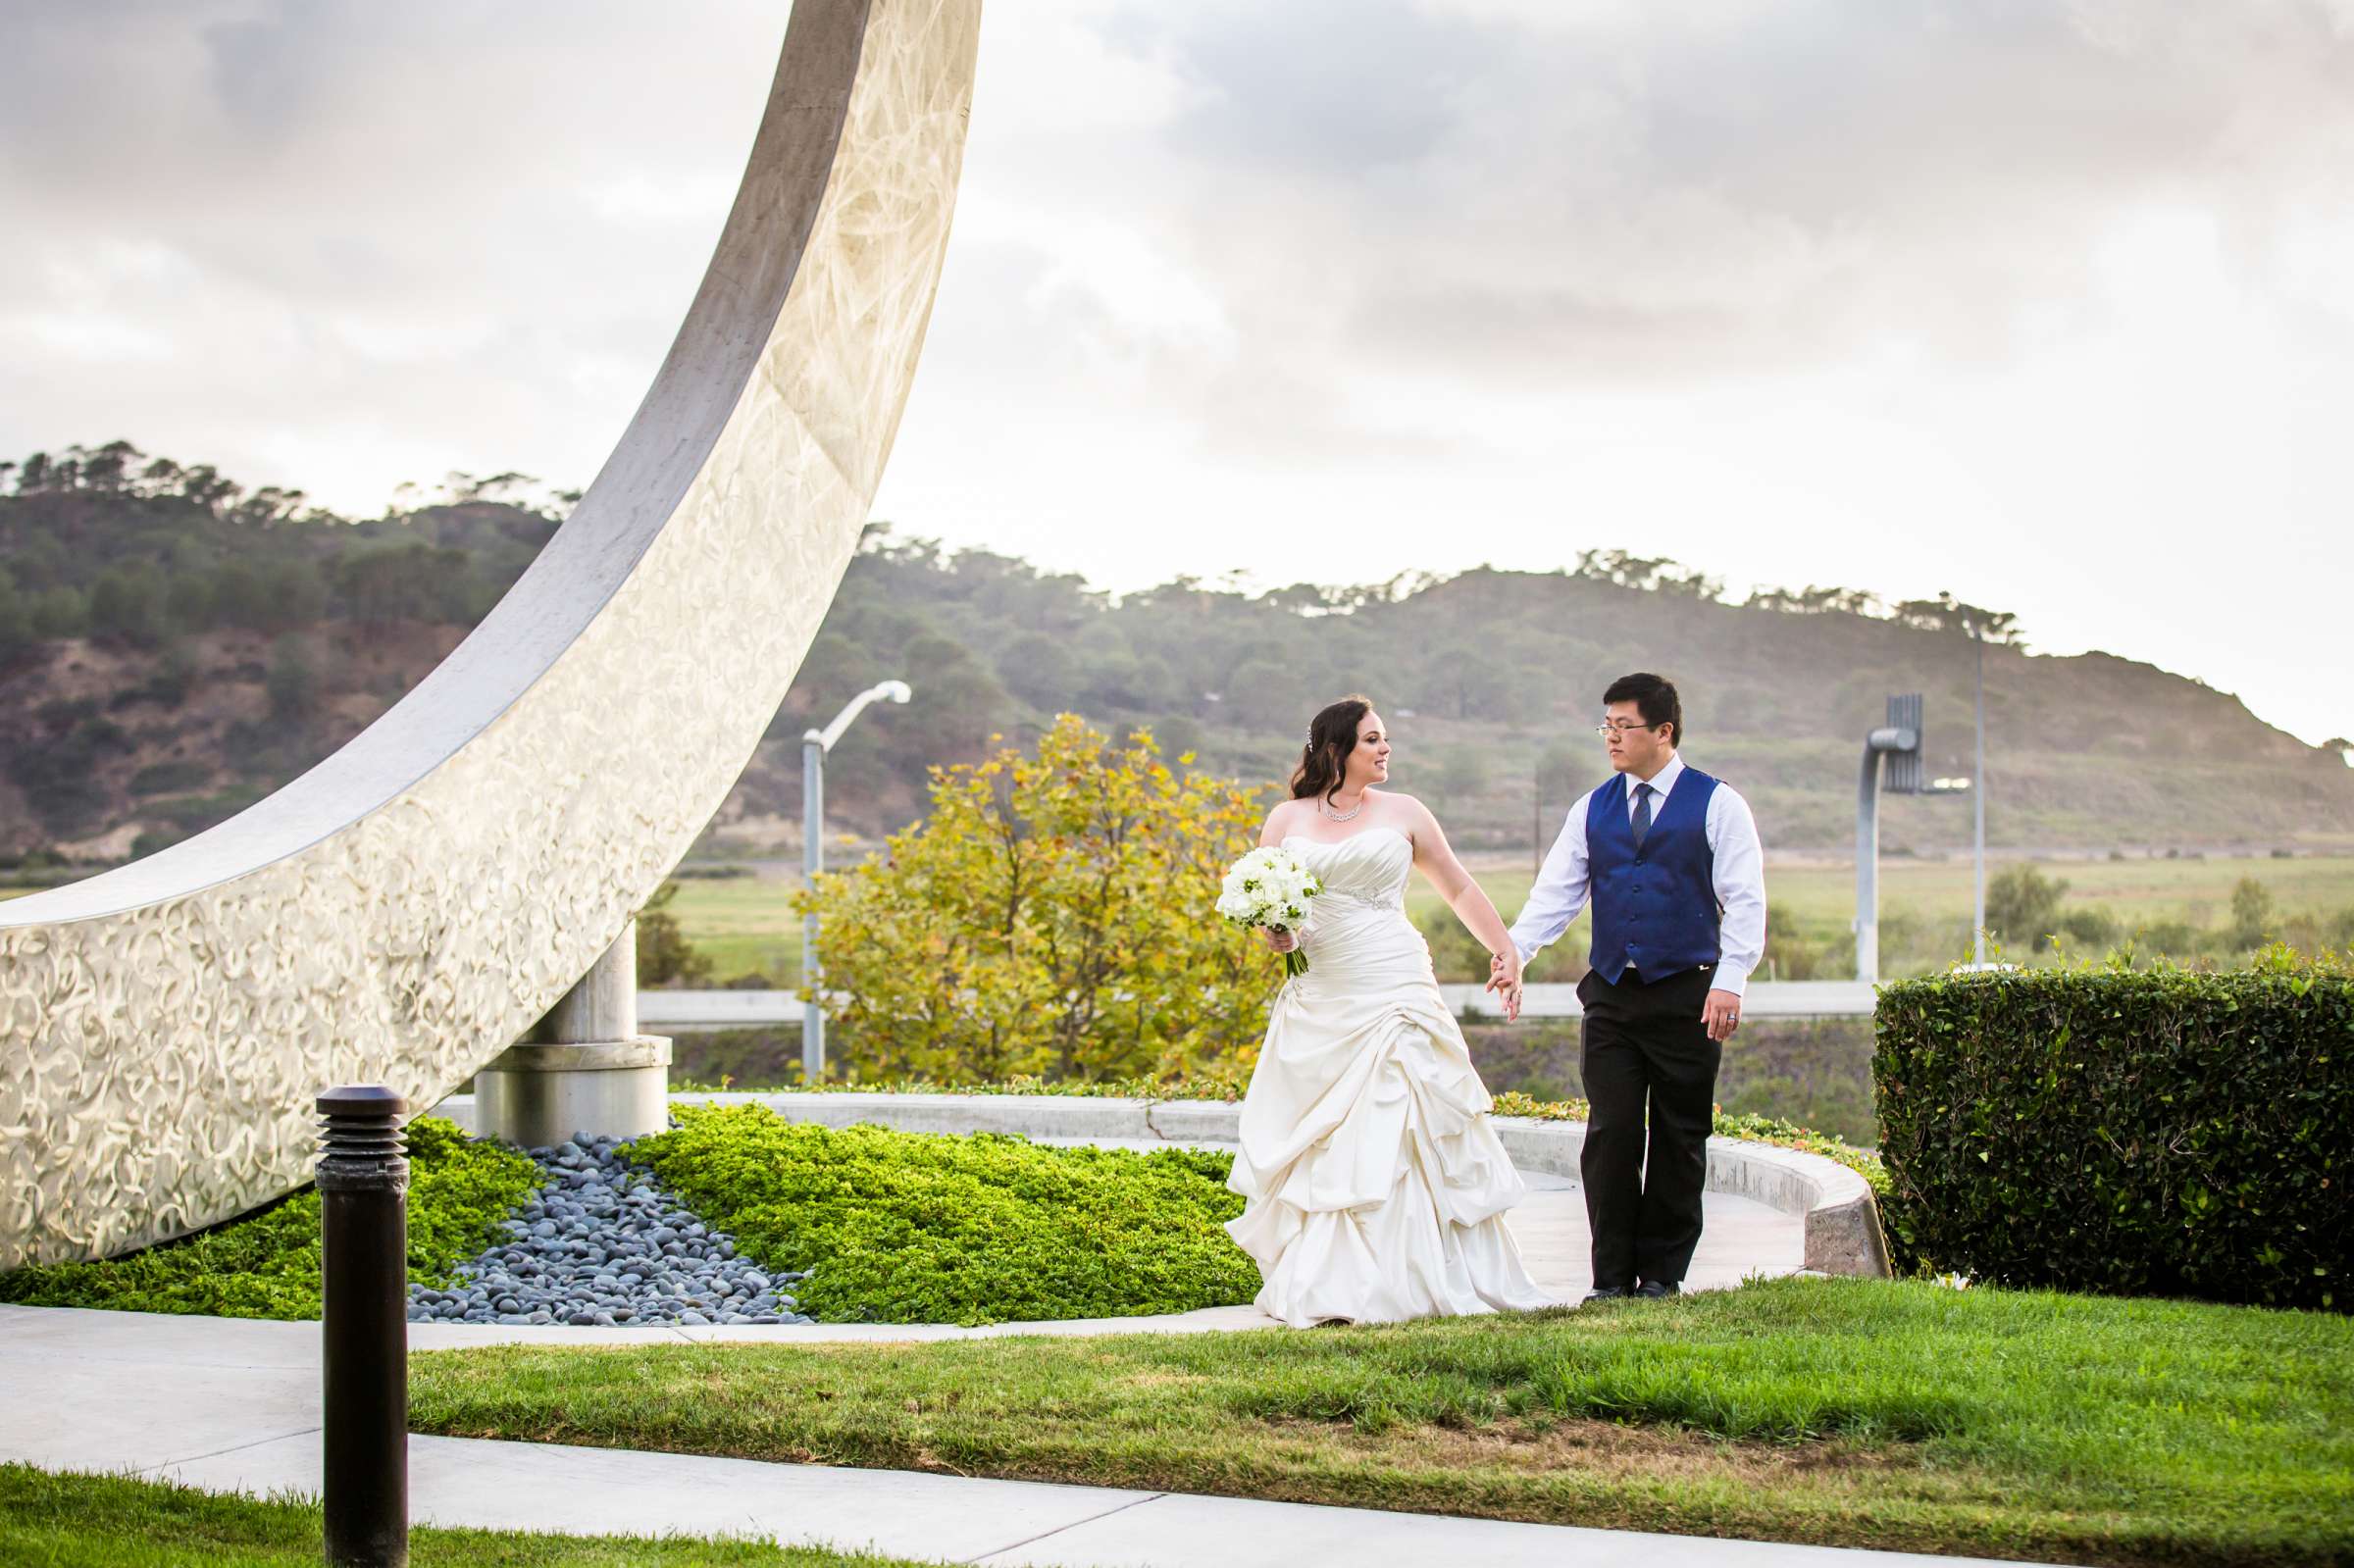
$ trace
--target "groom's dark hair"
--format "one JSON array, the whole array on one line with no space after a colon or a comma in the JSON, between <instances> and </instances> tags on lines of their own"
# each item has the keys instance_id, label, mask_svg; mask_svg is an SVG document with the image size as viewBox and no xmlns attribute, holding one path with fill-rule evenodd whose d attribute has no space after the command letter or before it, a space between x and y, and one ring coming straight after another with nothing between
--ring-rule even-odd
<instances>
[{"instance_id":1,"label":"groom's dark hair","mask_svg":"<svg viewBox=\"0 0 2354 1568\"><path fill-rule=\"evenodd\" d=\"M1672 726L1672 743L1680 748L1686 736L1679 695L1672 682L1655 674L1635 673L1621 677L1610 685L1603 697L1605 706L1619 702L1635 702L1645 723L1654 726L1667 724Z\"/></svg>"}]
</instances>

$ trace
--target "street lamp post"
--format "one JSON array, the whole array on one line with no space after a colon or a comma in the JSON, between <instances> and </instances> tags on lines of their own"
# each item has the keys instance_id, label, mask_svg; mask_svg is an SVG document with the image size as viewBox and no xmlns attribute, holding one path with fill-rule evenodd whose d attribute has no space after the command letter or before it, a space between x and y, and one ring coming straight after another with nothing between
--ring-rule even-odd
<instances>
[{"instance_id":1,"label":"street lamp post","mask_svg":"<svg viewBox=\"0 0 2354 1568\"><path fill-rule=\"evenodd\" d=\"M1878 808L1883 759L1890 761L1888 785L1892 791L1914 793L1921 789L1921 698L1918 693L1887 698L1887 724L1873 730L1865 737L1858 796L1857 884L1855 934L1857 980L1873 985L1878 981L1876 872L1878 834Z\"/></svg>"},{"instance_id":2,"label":"street lamp post","mask_svg":"<svg viewBox=\"0 0 2354 1568\"><path fill-rule=\"evenodd\" d=\"M803 735L805 890L813 890L816 878L823 872L824 758L861 711L876 699L904 704L911 699L911 689L903 681L892 680L872 686L851 700L823 731L810 729ZM805 1085L821 1082L824 1069L824 1015L819 997L820 970L818 954L819 918L813 906L805 909L803 925L802 983L806 995L803 1018L802 1062Z\"/></svg>"},{"instance_id":3,"label":"street lamp post","mask_svg":"<svg viewBox=\"0 0 2354 1568\"><path fill-rule=\"evenodd\" d=\"M1985 724L1983 637L1982 629L1973 618L1970 623L1975 653L1975 748L1972 785L1974 825L1973 832L1973 963L1979 970L1987 967L1986 925L1985 794Z\"/></svg>"},{"instance_id":4,"label":"street lamp post","mask_svg":"<svg viewBox=\"0 0 2354 1568\"><path fill-rule=\"evenodd\" d=\"M1888 792L1911 794L1948 794L1972 787L1968 780L1925 778L1922 733L1923 700L1920 694L1891 695L1887 700L1887 722L1866 736L1859 784L1857 855L1856 965L1858 982L1878 984L1877 886L1878 799L1882 786L1882 765L1885 758Z\"/></svg>"}]
</instances>

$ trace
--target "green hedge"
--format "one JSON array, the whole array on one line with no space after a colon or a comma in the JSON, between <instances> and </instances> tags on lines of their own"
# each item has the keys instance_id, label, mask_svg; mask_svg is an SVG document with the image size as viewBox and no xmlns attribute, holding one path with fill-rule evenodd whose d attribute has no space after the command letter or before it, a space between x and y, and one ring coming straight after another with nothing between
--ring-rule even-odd
<instances>
[{"instance_id":1,"label":"green hedge","mask_svg":"<svg viewBox=\"0 0 2354 1568\"><path fill-rule=\"evenodd\" d=\"M628 1151L710 1226L731 1234L743 1253L771 1269L815 1271L793 1289L801 1310L825 1321L987 1323L1173 1312L1251 1301L1261 1284L1255 1267L1222 1227L1245 1203L1224 1186L1233 1157L1218 1152L1049 1146L1002 1135L927 1135L861 1126L839 1130L790 1123L762 1106L706 1107L674 1106L680 1126L630 1144Z\"/></svg>"},{"instance_id":2,"label":"green hedge","mask_svg":"<svg viewBox=\"0 0 2354 1568\"><path fill-rule=\"evenodd\" d=\"M320 1199L315 1189L306 1189L263 1211L206 1233L114 1259L26 1266L0 1274L0 1303L295 1320L321 1316ZM448 1120L422 1115L406 1125L411 1183L407 1216L408 1273L412 1283L446 1289L456 1267L500 1238L499 1222L542 1181L537 1165L508 1145L471 1139Z\"/></svg>"},{"instance_id":3,"label":"green hedge","mask_svg":"<svg viewBox=\"0 0 2354 1568\"><path fill-rule=\"evenodd\" d=\"M2343 1274L2354 1243L2346 1183L2354 1171L2354 977L2344 969L2280 960L2252 971L2226 974L2118 968L1957 974L1885 986L1879 990L1874 1070L1888 1185L1883 1215L1900 1263L1968 1273L1994 1283L2347 1310Z\"/></svg>"}]
</instances>

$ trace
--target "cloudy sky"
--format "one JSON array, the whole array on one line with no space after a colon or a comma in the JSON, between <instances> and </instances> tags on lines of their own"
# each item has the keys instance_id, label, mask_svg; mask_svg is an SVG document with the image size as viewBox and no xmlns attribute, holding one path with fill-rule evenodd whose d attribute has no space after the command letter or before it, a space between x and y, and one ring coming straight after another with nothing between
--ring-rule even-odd
<instances>
[{"instance_id":1,"label":"cloudy sky","mask_svg":"<svg viewBox=\"0 0 2354 1568\"><path fill-rule=\"evenodd\" d=\"M2309 741L2354 731L2354 0L993 0L955 231L927 355L877 512L907 531L1022 554L1122 590L1181 575L1340 582L1481 564L1551 570L1594 545L1674 556L1745 586L1837 582L1909 598L1943 590L2018 612L2039 651L2103 648L2201 678ZM718 230L772 71L786 7L734 2L17 0L0 27L0 456L114 437L371 512L402 481L517 468L568 486L591 479L664 351Z\"/></svg>"}]
</instances>

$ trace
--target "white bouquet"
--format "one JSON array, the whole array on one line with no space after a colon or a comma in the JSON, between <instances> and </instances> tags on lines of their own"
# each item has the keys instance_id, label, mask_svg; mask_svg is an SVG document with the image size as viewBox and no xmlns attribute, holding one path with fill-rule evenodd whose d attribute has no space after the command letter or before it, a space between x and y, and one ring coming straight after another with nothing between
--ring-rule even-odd
<instances>
[{"instance_id":1,"label":"white bouquet","mask_svg":"<svg viewBox=\"0 0 2354 1568\"><path fill-rule=\"evenodd\" d=\"M1305 919L1309 901L1322 891L1320 881L1292 853L1276 845L1254 849L1243 856L1225 876L1216 911L1231 922L1247 927L1290 931ZM1287 976L1306 973L1308 964L1305 954L1296 947L1284 955Z\"/></svg>"}]
</instances>

